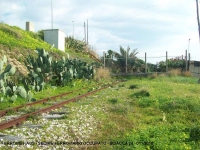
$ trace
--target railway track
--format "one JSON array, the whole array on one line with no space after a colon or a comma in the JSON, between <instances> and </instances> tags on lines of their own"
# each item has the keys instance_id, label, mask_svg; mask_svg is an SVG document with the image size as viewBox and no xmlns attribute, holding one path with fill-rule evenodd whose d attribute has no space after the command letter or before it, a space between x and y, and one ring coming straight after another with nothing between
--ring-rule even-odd
<instances>
[{"instance_id":1,"label":"railway track","mask_svg":"<svg viewBox=\"0 0 200 150\"><path fill-rule=\"evenodd\" d=\"M21 109L28 106L33 106L38 104L42 104L43 102L43 104L48 101L52 101L58 98L61 98L75 92L85 89L89 88L87 87L83 87L83 88L71 91L66 92L58 95L42 99L38 100L34 102L24 104L16 107L3 110L0 111L0 117L3 117L4 116L11 111L13 112L17 112ZM98 84L96 85L101 85L99 84Z\"/></svg>"},{"instance_id":2,"label":"railway track","mask_svg":"<svg viewBox=\"0 0 200 150\"><path fill-rule=\"evenodd\" d=\"M111 85L107 85L97 89L80 95L67 100L62 101L53 105L40 109L30 113L26 114L23 115L18 117L11 120L5 121L7 122L0 123L0 130L4 130L8 128L22 124L22 122L26 121L30 116L33 116L42 113L49 112L49 111L63 106L71 102L73 102L80 99L93 94L101 90L103 90L109 87ZM51 98L46 98L32 103L31 103L16 107L12 109L7 110L7 113L10 110L18 111L21 108L27 106L31 106L35 105L39 103L44 103L49 100ZM68 92L51 97L52 98L51 99L55 99L59 97L62 97L70 93L74 92L75 91L71 91L69 92ZM119 81L112 84L113 85L119 83ZM0 113L5 115L6 112L3 113L3 110L2 113ZM78 90L74 90L76 91L80 90L79 88Z\"/></svg>"}]
</instances>

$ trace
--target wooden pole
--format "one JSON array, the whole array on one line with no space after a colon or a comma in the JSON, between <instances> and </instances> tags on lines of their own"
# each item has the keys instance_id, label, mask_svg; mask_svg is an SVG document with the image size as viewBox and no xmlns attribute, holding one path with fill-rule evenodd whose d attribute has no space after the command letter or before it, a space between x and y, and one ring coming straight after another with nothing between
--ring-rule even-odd
<instances>
[{"instance_id":1,"label":"wooden pole","mask_svg":"<svg viewBox=\"0 0 200 150\"><path fill-rule=\"evenodd\" d=\"M147 55L145 51L145 73L147 73Z\"/></svg>"}]
</instances>

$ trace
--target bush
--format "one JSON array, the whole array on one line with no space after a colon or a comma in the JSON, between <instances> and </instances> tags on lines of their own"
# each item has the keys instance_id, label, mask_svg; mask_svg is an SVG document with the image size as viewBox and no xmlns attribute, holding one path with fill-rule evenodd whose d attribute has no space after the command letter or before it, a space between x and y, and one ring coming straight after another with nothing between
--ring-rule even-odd
<instances>
[{"instance_id":1,"label":"bush","mask_svg":"<svg viewBox=\"0 0 200 150\"><path fill-rule=\"evenodd\" d=\"M192 77L192 73L188 71L184 71L183 73L182 71L182 76L188 77Z\"/></svg>"},{"instance_id":2,"label":"bush","mask_svg":"<svg viewBox=\"0 0 200 150\"><path fill-rule=\"evenodd\" d=\"M135 98L144 97L149 97L150 95L150 93L146 90L144 89L138 92L133 94L132 97L137 97Z\"/></svg>"},{"instance_id":3,"label":"bush","mask_svg":"<svg viewBox=\"0 0 200 150\"><path fill-rule=\"evenodd\" d=\"M113 104L116 104L118 100L119 99L114 98L113 99L109 99L108 101Z\"/></svg>"},{"instance_id":4,"label":"bush","mask_svg":"<svg viewBox=\"0 0 200 150\"><path fill-rule=\"evenodd\" d=\"M181 74L181 70L179 69L172 69L168 71L168 75L172 77L180 76Z\"/></svg>"},{"instance_id":5,"label":"bush","mask_svg":"<svg viewBox=\"0 0 200 150\"><path fill-rule=\"evenodd\" d=\"M97 71L94 78L96 81L100 81L102 79L109 79L110 77L110 73L109 69L101 67L102 68L97 69Z\"/></svg>"},{"instance_id":6,"label":"bush","mask_svg":"<svg viewBox=\"0 0 200 150\"><path fill-rule=\"evenodd\" d=\"M191 128L190 133L190 139L191 141L195 141L196 142L200 140L200 127L193 127L195 128Z\"/></svg>"},{"instance_id":7,"label":"bush","mask_svg":"<svg viewBox=\"0 0 200 150\"><path fill-rule=\"evenodd\" d=\"M151 73L150 78L152 78L153 79L158 77L158 73L157 72L152 74Z\"/></svg>"},{"instance_id":8,"label":"bush","mask_svg":"<svg viewBox=\"0 0 200 150\"><path fill-rule=\"evenodd\" d=\"M133 84L134 85L130 85L129 88L130 89L134 89L138 88L138 86Z\"/></svg>"}]
</instances>

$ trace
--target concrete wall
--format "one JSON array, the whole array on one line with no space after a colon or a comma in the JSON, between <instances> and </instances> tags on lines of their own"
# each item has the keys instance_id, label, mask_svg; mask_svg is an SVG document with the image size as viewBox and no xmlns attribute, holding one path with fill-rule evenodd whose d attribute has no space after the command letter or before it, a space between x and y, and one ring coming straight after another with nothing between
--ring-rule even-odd
<instances>
[{"instance_id":1,"label":"concrete wall","mask_svg":"<svg viewBox=\"0 0 200 150\"><path fill-rule=\"evenodd\" d=\"M192 73L193 77L200 77L200 62L196 61L191 61L189 67L189 71Z\"/></svg>"},{"instance_id":2,"label":"concrete wall","mask_svg":"<svg viewBox=\"0 0 200 150\"><path fill-rule=\"evenodd\" d=\"M51 45L55 44L54 45L54 47L57 48L62 51L65 51L65 33L62 31L58 29L51 29L47 30L44 30L44 41L50 44Z\"/></svg>"},{"instance_id":3,"label":"concrete wall","mask_svg":"<svg viewBox=\"0 0 200 150\"><path fill-rule=\"evenodd\" d=\"M29 22L26 22L26 31L30 31L34 32L34 27L33 23Z\"/></svg>"}]
</instances>

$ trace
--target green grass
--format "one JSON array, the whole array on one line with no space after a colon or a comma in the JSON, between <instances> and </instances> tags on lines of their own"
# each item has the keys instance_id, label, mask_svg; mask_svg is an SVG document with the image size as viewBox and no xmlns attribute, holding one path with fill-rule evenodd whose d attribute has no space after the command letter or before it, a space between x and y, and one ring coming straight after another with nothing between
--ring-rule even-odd
<instances>
[{"instance_id":1,"label":"green grass","mask_svg":"<svg viewBox=\"0 0 200 150\"><path fill-rule=\"evenodd\" d=\"M86 125L89 119L80 120L85 114L94 118L92 122L95 126L89 126L93 128L91 136L84 139L85 142L90 141L104 142L104 144L86 147L87 149L110 150L119 150L123 149L134 150L192 150L198 150L200 146L200 122L199 118L200 114L200 98L199 100L200 88L196 78L180 77L160 77L152 79L150 78L140 78L130 77L127 81L123 82L124 86L121 86L122 82L105 90L100 91L95 94L69 104L68 107L73 108L65 121L72 121L78 118L80 122L78 122L73 125L79 127L79 123L84 121ZM130 85L137 85L137 89L130 89ZM139 96L134 96L139 93ZM149 93L147 95L143 93ZM59 130L56 127L55 130Z\"/></svg>"},{"instance_id":2,"label":"green grass","mask_svg":"<svg viewBox=\"0 0 200 150\"><path fill-rule=\"evenodd\" d=\"M73 50L67 49L64 51L69 54L70 58L77 58L88 63L94 63L95 61L88 56L90 55L87 55L81 52L77 52Z\"/></svg>"},{"instance_id":3,"label":"green grass","mask_svg":"<svg viewBox=\"0 0 200 150\"><path fill-rule=\"evenodd\" d=\"M200 128L199 126L200 122L199 118L200 114L200 88L196 78L188 77L160 77L152 79L150 78L141 78L129 77L127 82L123 82L124 86L117 85L110 89L99 92L97 98L93 99L92 103L88 103L89 108L97 107L102 109L100 114L92 114L99 123L98 128L89 139L95 141L102 141L108 143L105 145L99 145L97 149L111 149L115 150L128 149L132 150L161 149L181 150L192 149L199 149L200 145ZM79 103L73 103L70 105L77 107L81 107ZM133 85L137 85L137 89L129 89ZM109 142L118 142L113 145ZM131 141L133 145L126 144ZM84 99L85 103L90 100ZM125 142L124 145L121 143Z\"/></svg>"},{"instance_id":4,"label":"green grass","mask_svg":"<svg viewBox=\"0 0 200 150\"><path fill-rule=\"evenodd\" d=\"M77 89L81 89L81 88L90 86L96 83L92 81L88 81L80 80L81 79L73 81L70 85L64 87L60 87L52 88L51 86L47 86L45 90L38 92L33 92L34 98L36 98L38 100L49 97L54 96L59 94L69 92L67 91L72 91ZM0 103L0 110L2 110L18 106L24 104L26 104L28 102L27 100L22 98L19 95L17 99L13 103L9 102L9 98L4 97L4 101ZM81 90L77 92L80 92L80 94L82 90ZM1 97L1 93L0 95Z\"/></svg>"},{"instance_id":5,"label":"green grass","mask_svg":"<svg viewBox=\"0 0 200 150\"><path fill-rule=\"evenodd\" d=\"M36 33L29 32L21 29L15 26L10 26L6 24L0 24L0 43L4 45L6 45L12 48L16 47L21 48L25 48L35 50L37 48L43 48L47 50L51 49L50 48L50 45L45 42L41 39L37 35ZM55 49L54 49L55 51L57 50Z\"/></svg>"}]
</instances>

